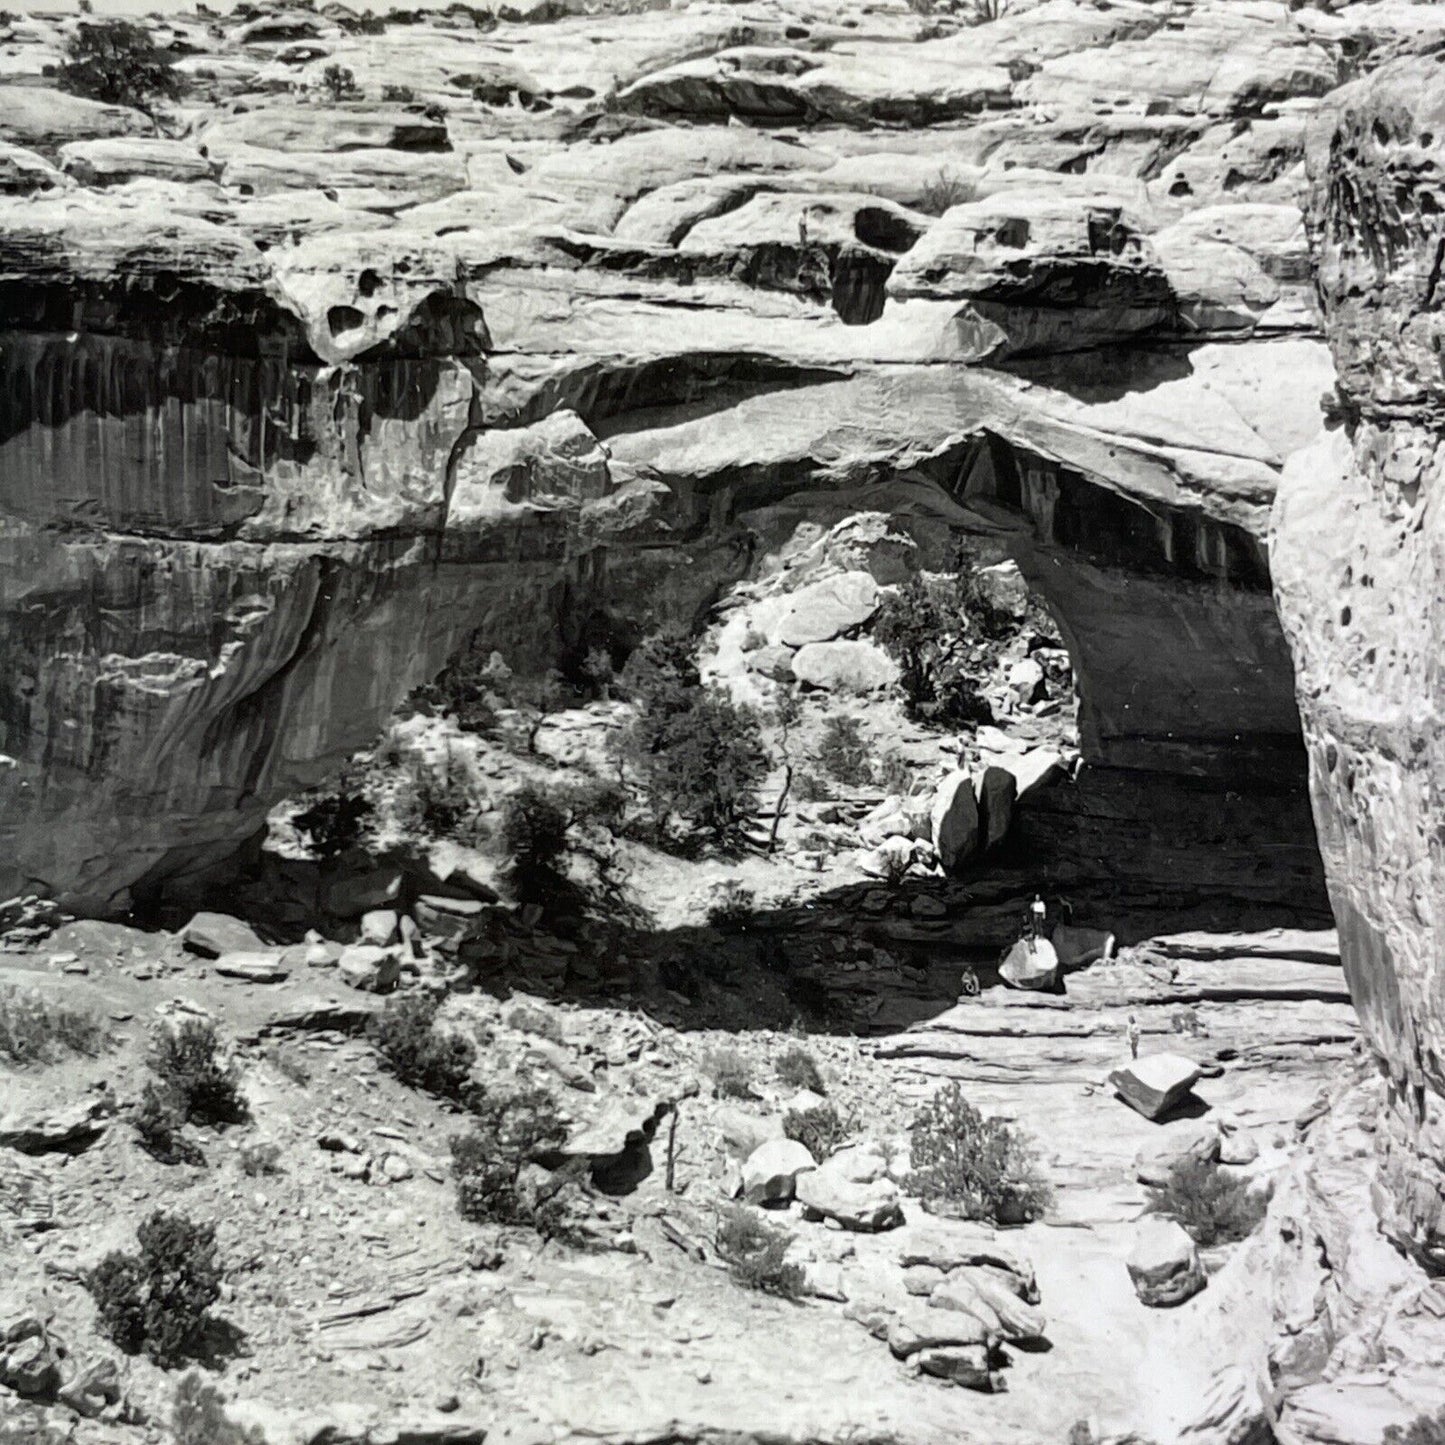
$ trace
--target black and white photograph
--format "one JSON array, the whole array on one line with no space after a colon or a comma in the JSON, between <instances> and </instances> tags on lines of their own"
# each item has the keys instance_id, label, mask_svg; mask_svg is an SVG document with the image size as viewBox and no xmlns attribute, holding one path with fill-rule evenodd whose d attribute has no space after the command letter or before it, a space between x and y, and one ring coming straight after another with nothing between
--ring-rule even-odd
<instances>
[{"instance_id":1,"label":"black and white photograph","mask_svg":"<svg viewBox=\"0 0 1445 1445\"><path fill-rule=\"evenodd\" d=\"M0 11L0 1445L1445 1445L1445 0L23 0Z\"/></svg>"}]
</instances>

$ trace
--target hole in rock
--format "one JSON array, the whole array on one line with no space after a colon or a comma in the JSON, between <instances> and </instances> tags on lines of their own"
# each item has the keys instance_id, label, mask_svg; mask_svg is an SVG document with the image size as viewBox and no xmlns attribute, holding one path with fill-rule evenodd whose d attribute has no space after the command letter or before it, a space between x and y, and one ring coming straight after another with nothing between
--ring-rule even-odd
<instances>
[{"instance_id":1,"label":"hole in rock","mask_svg":"<svg viewBox=\"0 0 1445 1445\"><path fill-rule=\"evenodd\" d=\"M346 305L338 305L330 308L327 313L327 325L334 338L359 329L365 325L366 317L361 311L354 307Z\"/></svg>"},{"instance_id":2,"label":"hole in rock","mask_svg":"<svg viewBox=\"0 0 1445 1445\"><path fill-rule=\"evenodd\" d=\"M362 297L371 298L383 284L381 278L375 270L369 267L362 270L358 278L358 289Z\"/></svg>"}]
</instances>

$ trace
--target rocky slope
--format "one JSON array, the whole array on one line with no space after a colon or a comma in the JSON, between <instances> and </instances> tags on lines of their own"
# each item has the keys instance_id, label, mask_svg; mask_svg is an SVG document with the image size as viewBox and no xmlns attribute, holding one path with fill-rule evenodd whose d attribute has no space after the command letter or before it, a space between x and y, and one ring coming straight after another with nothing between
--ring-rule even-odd
<instances>
[{"instance_id":1,"label":"rocky slope","mask_svg":"<svg viewBox=\"0 0 1445 1445\"><path fill-rule=\"evenodd\" d=\"M514 659L545 663L547 639L695 615L728 583L760 571L792 525L866 505L983 533L1017 556L1064 626L1080 680L1085 757L1165 799L1139 826L1179 817L1186 796L1205 820L1245 786L1269 804L1221 830L1215 852L1310 848L1289 662L1270 602L1263 533L1283 460L1315 435L1331 368L1313 316L1303 224L1305 124L1340 79L1439 25L1430 7L1373 4L1291 12L1273 5L1018 3L986 26L892 7L767 4L512 17L495 26L444 13L362 34L344 11L168 20L160 32L194 86L175 126L54 92L47 79L71 22L19 17L6 23L1 104L0 282L5 298L0 699L2 891L48 891L89 912L113 912L222 855L257 829L269 804L330 769L474 629ZM328 100L321 79L330 64L352 71L357 91ZM1302 878L1286 869L1275 895L1300 898Z\"/></svg>"}]
</instances>

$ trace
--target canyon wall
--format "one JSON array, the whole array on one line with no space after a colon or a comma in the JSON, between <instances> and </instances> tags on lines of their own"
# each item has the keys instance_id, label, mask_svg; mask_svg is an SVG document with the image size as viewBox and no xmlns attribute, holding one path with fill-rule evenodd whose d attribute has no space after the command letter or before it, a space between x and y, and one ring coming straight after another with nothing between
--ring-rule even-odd
<instances>
[{"instance_id":1,"label":"canyon wall","mask_svg":"<svg viewBox=\"0 0 1445 1445\"><path fill-rule=\"evenodd\" d=\"M1265 531L1284 459L1317 437L1332 364L1318 331L1302 215L1307 121L1343 76L1429 24L1430 7L1339 6L1339 14L1210 0L1102 9L1023 0L986 25L970 9L766 4L544 14L483 28L446 13L365 35L343 15L165 21L158 33L193 84L168 137L140 113L60 95L50 76L72 20L10 19L0 117L0 892L45 891L86 912L115 912L253 835L273 802L323 777L470 633L526 666L597 619L627 632L699 615L726 585L767 566L789 533L865 509L928 520L1012 553L1059 620L1077 664L1083 753L1105 785L1071 825L1105 881L1125 854L1161 903L1206 879L1220 908L1245 900L1316 914L1323 906L1287 652L1272 608ZM354 73L356 95L327 98L322 72L337 63Z\"/></svg>"},{"instance_id":2,"label":"canyon wall","mask_svg":"<svg viewBox=\"0 0 1445 1445\"><path fill-rule=\"evenodd\" d=\"M1438 952L1445 895L1440 817L1445 779L1440 652L1445 613L1445 535L1440 514L1445 462L1445 317L1440 286L1445 244L1445 63L1437 56L1399 61L1338 92L1321 122L1311 148L1319 286L1337 370L1339 427L1288 462L1270 541L1279 606L1292 647L1309 753L1313 805L1352 995L1387 1078L1387 1102L1378 1134L1382 1214L1391 1236L1437 1269L1445 1268L1445 971Z\"/></svg>"}]
</instances>

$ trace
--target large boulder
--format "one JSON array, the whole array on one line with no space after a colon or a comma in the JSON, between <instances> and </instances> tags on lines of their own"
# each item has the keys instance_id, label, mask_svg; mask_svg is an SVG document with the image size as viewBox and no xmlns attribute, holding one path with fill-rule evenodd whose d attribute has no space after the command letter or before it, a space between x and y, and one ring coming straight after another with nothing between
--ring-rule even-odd
<instances>
[{"instance_id":1,"label":"large boulder","mask_svg":"<svg viewBox=\"0 0 1445 1445\"><path fill-rule=\"evenodd\" d=\"M1047 938L1021 939L1010 948L999 968L1000 976L1008 987L1016 989L1049 992L1058 990L1060 983L1060 961L1052 943Z\"/></svg>"},{"instance_id":2,"label":"large boulder","mask_svg":"<svg viewBox=\"0 0 1445 1445\"><path fill-rule=\"evenodd\" d=\"M1200 1066L1186 1057L1171 1053L1160 1053L1146 1056L1110 1073L1109 1081L1126 1103L1149 1120L1159 1120L1182 1102L1202 1075Z\"/></svg>"},{"instance_id":3,"label":"large boulder","mask_svg":"<svg viewBox=\"0 0 1445 1445\"><path fill-rule=\"evenodd\" d=\"M878 605L878 585L868 572L857 571L844 573L803 587L794 594L778 626L776 641L799 649L806 644L830 641L861 626L871 618Z\"/></svg>"},{"instance_id":4,"label":"large boulder","mask_svg":"<svg viewBox=\"0 0 1445 1445\"><path fill-rule=\"evenodd\" d=\"M967 772L959 770L952 773L941 782L935 794L931 812L932 842L939 859L945 869L955 870L978 850L980 838L980 819L977 799L972 778Z\"/></svg>"},{"instance_id":5,"label":"large boulder","mask_svg":"<svg viewBox=\"0 0 1445 1445\"><path fill-rule=\"evenodd\" d=\"M844 1167L833 1167L830 1159L819 1168L796 1175L795 1196L804 1207L805 1217L835 1220L846 1229L861 1232L876 1232L893 1227L903 1221L898 1186L886 1178L863 1184L850 1179Z\"/></svg>"},{"instance_id":6,"label":"large boulder","mask_svg":"<svg viewBox=\"0 0 1445 1445\"><path fill-rule=\"evenodd\" d=\"M1153 1216L1142 1221L1137 1225L1127 1261L1127 1268L1137 1296L1143 1304L1153 1307L1169 1307L1183 1303L1205 1287L1207 1279L1194 1241L1176 1221Z\"/></svg>"},{"instance_id":7,"label":"large boulder","mask_svg":"<svg viewBox=\"0 0 1445 1445\"><path fill-rule=\"evenodd\" d=\"M337 964L339 976L351 987L365 992L386 993L394 989L400 977L401 959L395 950L368 944L356 944L343 949Z\"/></svg>"},{"instance_id":8,"label":"large boulder","mask_svg":"<svg viewBox=\"0 0 1445 1445\"><path fill-rule=\"evenodd\" d=\"M816 1162L806 1147L797 1141L785 1138L765 1142L751 1153L742 1166L743 1197L751 1204L787 1202L794 1197L796 1179L805 1171L815 1169Z\"/></svg>"},{"instance_id":9,"label":"large boulder","mask_svg":"<svg viewBox=\"0 0 1445 1445\"><path fill-rule=\"evenodd\" d=\"M203 911L195 914L181 931L179 938L186 950L205 958L215 959L229 953L256 953L265 951L265 944L250 926L232 916L214 912Z\"/></svg>"},{"instance_id":10,"label":"large boulder","mask_svg":"<svg viewBox=\"0 0 1445 1445\"><path fill-rule=\"evenodd\" d=\"M1178 1122L1168 1127L1161 1138L1145 1146L1136 1158L1135 1173L1139 1182L1151 1186L1164 1186L1174 1170L1186 1163L1209 1163L1218 1161L1221 1156L1221 1130L1213 1121Z\"/></svg>"},{"instance_id":11,"label":"large boulder","mask_svg":"<svg viewBox=\"0 0 1445 1445\"><path fill-rule=\"evenodd\" d=\"M981 847L985 850L996 848L1006 839L1011 825L1017 785L1014 775L1007 769L990 764L979 776L975 784L980 817Z\"/></svg>"},{"instance_id":12,"label":"large boulder","mask_svg":"<svg viewBox=\"0 0 1445 1445\"><path fill-rule=\"evenodd\" d=\"M791 659L791 673L802 683L828 691L860 695L874 692L894 684L899 676L898 665L873 642L860 639L842 639L807 644L799 648Z\"/></svg>"}]
</instances>

